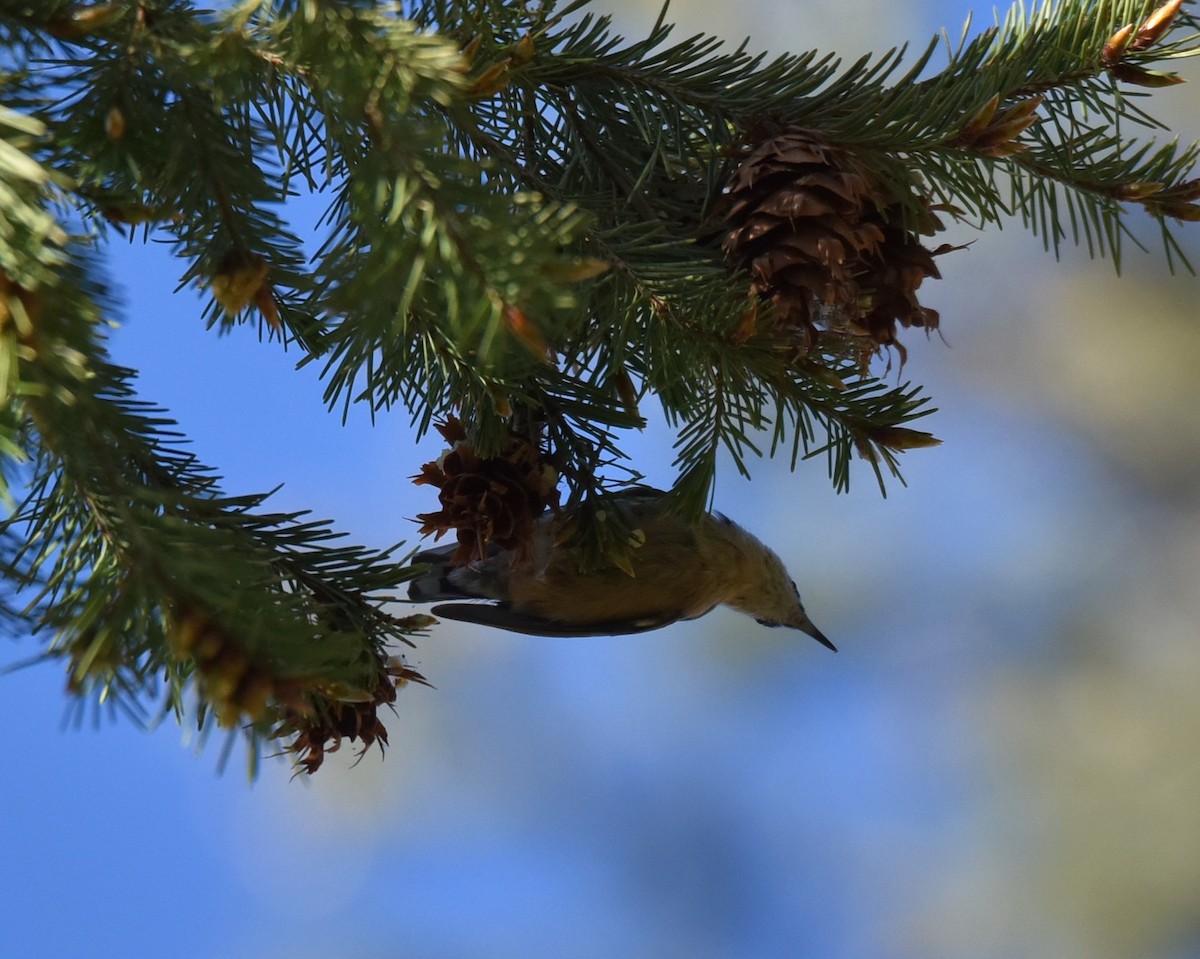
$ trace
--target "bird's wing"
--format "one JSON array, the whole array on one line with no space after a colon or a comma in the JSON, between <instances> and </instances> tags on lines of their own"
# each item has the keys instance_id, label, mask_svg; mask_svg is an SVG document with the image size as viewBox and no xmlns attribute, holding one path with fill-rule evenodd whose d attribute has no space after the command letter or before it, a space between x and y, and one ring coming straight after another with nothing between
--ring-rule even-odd
<instances>
[{"instance_id":1,"label":"bird's wing","mask_svg":"<svg viewBox=\"0 0 1200 959\"><path fill-rule=\"evenodd\" d=\"M575 637L629 635L658 629L681 619L681 612L674 611L637 619L577 625L565 624L518 612L505 605L481 603L451 603L434 606L431 611L434 615L447 619L493 627L530 635L568 638Z\"/></svg>"},{"instance_id":2,"label":"bird's wing","mask_svg":"<svg viewBox=\"0 0 1200 959\"><path fill-rule=\"evenodd\" d=\"M410 559L410 565L425 564L444 564L448 562L459 547L458 543L454 542L444 545L431 547L416 553ZM494 544L488 544L488 559L501 553L502 549Z\"/></svg>"}]
</instances>

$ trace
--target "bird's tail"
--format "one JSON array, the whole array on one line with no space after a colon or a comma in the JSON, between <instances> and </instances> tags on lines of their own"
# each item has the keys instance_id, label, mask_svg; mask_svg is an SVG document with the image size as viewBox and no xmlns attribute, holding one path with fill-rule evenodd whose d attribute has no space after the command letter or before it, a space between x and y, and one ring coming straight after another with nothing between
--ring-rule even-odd
<instances>
[{"instance_id":1,"label":"bird's tail","mask_svg":"<svg viewBox=\"0 0 1200 959\"><path fill-rule=\"evenodd\" d=\"M457 547L453 544L424 551L413 556L412 565L429 565L429 569L423 574L409 583L408 593L410 600L421 603L467 598L468 594L454 584L449 577L451 568L449 561Z\"/></svg>"}]
</instances>

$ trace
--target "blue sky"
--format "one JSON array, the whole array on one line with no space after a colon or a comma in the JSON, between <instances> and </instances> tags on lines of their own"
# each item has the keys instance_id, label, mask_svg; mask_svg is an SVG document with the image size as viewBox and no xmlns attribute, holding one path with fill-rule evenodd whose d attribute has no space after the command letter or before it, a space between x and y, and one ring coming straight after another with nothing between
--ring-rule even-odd
<instances>
[{"instance_id":1,"label":"blue sky","mask_svg":"<svg viewBox=\"0 0 1200 959\"><path fill-rule=\"evenodd\" d=\"M945 339L914 336L905 376L928 385L942 411L928 424L946 444L905 457L907 483L883 500L862 468L849 495L833 494L821 464L757 463L751 484L726 465L715 504L774 545L795 573L811 615L842 651L767 630L725 611L649 635L561 642L447 624L409 656L438 687L403 690L386 758L335 756L312 782L292 780L286 764L272 762L248 785L238 755L217 775L218 741L201 751L171 722L148 733L123 720L61 731L63 676L45 665L0 677L0 718L9 732L0 789L0 941L13 956L378 957L538 956L721 959L1085 955L1099 920L1075 921L1071 897L1029 901L1044 876L1045 825L1058 815L1018 773L1045 747L1047 767L1068 769L1091 742L1044 718L1076 701L1065 628L1091 610L1114 627L1151 594L1138 585L1179 514L1149 505L1096 436L1044 396L1036 365L1039 320L1060 321L1084 290L1110 289L1109 271L1072 252L1058 265L1016 228L946 258L923 300L942 311ZM140 369L140 394L168 408L231 492L263 491L285 481L275 506L310 509L371 546L415 537L410 518L431 503L408 479L441 445L435 436L415 445L406 416L327 415L314 370L292 371L297 357L240 329L223 338L203 329L196 298L172 293L179 270L159 249L114 244L107 257L127 308L111 343L115 361ZM1164 662L1189 613L1159 604L1144 633L1114 639L1114 657L1137 650ZM629 445L638 466L658 485L670 483L670 435L657 425ZM898 29L919 42L944 21L955 35L967 5L930 5ZM1161 296L1195 304L1195 279L1156 280ZM1029 745L1032 716L1065 746ZM1148 932L1149 955L1196 955L1194 939L1172 953ZM749 5L755 37L780 7ZM1081 390L1107 388L1100 367L1080 373ZM1153 260L1132 258L1127 285L1154 271ZM18 642L4 658L22 660L35 647Z\"/></svg>"}]
</instances>

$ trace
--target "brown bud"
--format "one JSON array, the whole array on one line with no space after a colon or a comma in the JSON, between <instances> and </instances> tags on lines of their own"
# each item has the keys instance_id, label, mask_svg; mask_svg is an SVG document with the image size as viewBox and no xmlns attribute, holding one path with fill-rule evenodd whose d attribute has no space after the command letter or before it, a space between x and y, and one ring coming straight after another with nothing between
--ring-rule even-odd
<instances>
[{"instance_id":1,"label":"brown bud","mask_svg":"<svg viewBox=\"0 0 1200 959\"><path fill-rule=\"evenodd\" d=\"M226 729L233 729L239 726L241 722L241 709L237 704L226 698L212 703L212 709L219 727Z\"/></svg>"},{"instance_id":2,"label":"brown bud","mask_svg":"<svg viewBox=\"0 0 1200 959\"><path fill-rule=\"evenodd\" d=\"M240 681L231 699L233 704L253 722L263 718L274 690L274 685L270 676L262 670L252 668Z\"/></svg>"},{"instance_id":3,"label":"brown bud","mask_svg":"<svg viewBox=\"0 0 1200 959\"><path fill-rule=\"evenodd\" d=\"M29 348L28 338L37 322L42 310L42 300L41 295L19 285L0 268L0 332L12 323L19 337L26 338L25 346Z\"/></svg>"},{"instance_id":4,"label":"brown bud","mask_svg":"<svg viewBox=\"0 0 1200 959\"><path fill-rule=\"evenodd\" d=\"M1025 152L1029 149L1029 146L1011 139L1001 139L997 144L976 147L979 153L986 156L997 158L1002 158Z\"/></svg>"},{"instance_id":5,"label":"brown bud","mask_svg":"<svg viewBox=\"0 0 1200 959\"><path fill-rule=\"evenodd\" d=\"M1037 119L1036 115L1018 117L994 124L977 139L975 144L976 148L982 151L987 151L1005 147L1021 148L1013 142L1018 136L1035 123Z\"/></svg>"},{"instance_id":6,"label":"brown bud","mask_svg":"<svg viewBox=\"0 0 1200 959\"><path fill-rule=\"evenodd\" d=\"M573 283L582 282L597 277L612 268L610 262L597 258L585 257L574 260L565 260L549 264L542 268L542 272L547 278L556 282L567 283Z\"/></svg>"},{"instance_id":7,"label":"brown bud","mask_svg":"<svg viewBox=\"0 0 1200 959\"><path fill-rule=\"evenodd\" d=\"M1040 94L1019 102L997 114L987 126L976 134L969 144L979 151L991 156L1003 156L1022 151L1025 147L1014 142L1017 137L1037 121L1036 112L1044 100Z\"/></svg>"},{"instance_id":8,"label":"brown bud","mask_svg":"<svg viewBox=\"0 0 1200 959\"><path fill-rule=\"evenodd\" d=\"M228 315L235 316L252 303L260 307L260 292L267 283L268 267L267 261L258 254L247 254L239 250L231 250L223 257L210 281L213 296Z\"/></svg>"},{"instance_id":9,"label":"brown bud","mask_svg":"<svg viewBox=\"0 0 1200 959\"><path fill-rule=\"evenodd\" d=\"M502 418L507 419L513 415L513 410L510 398L502 388L495 384L488 384L488 391L497 415Z\"/></svg>"},{"instance_id":10,"label":"brown bud","mask_svg":"<svg viewBox=\"0 0 1200 959\"><path fill-rule=\"evenodd\" d=\"M280 332L282 328L277 304L275 300L273 287L269 282L264 280L255 292L252 299L253 304L260 312L270 328L276 332Z\"/></svg>"},{"instance_id":11,"label":"brown bud","mask_svg":"<svg viewBox=\"0 0 1200 959\"><path fill-rule=\"evenodd\" d=\"M1124 62L1120 62L1110 67L1110 73L1120 81L1148 88L1162 88L1185 83L1185 79L1173 73L1148 70Z\"/></svg>"},{"instance_id":12,"label":"brown bud","mask_svg":"<svg viewBox=\"0 0 1200 959\"><path fill-rule=\"evenodd\" d=\"M138 225L143 223L167 220L173 220L177 222L182 219L182 215L176 212L167 213L164 208L151 206L135 201L118 201L104 204L98 207L99 213L109 222L121 224Z\"/></svg>"},{"instance_id":13,"label":"brown bud","mask_svg":"<svg viewBox=\"0 0 1200 959\"><path fill-rule=\"evenodd\" d=\"M631 578L636 578L635 570L632 564L632 556L630 550L614 547L606 555L612 566L624 573ZM640 543L630 545L641 545Z\"/></svg>"},{"instance_id":14,"label":"brown bud","mask_svg":"<svg viewBox=\"0 0 1200 959\"><path fill-rule=\"evenodd\" d=\"M123 138L126 131L126 123L124 115L118 106L114 105L108 112L105 117L104 128L106 137L113 142Z\"/></svg>"},{"instance_id":15,"label":"brown bud","mask_svg":"<svg viewBox=\"0 0 1200 959\"><path fill-rule=\"evenodd\" d=\"M1162 191L1164 187L1163 182L1149 181L1141 181L1122 185L1114 191L1114 195L1118 200L1133 201L1142 200Z\"/></svg>"},{"instance_id":16,"label":"brown bud","mask_svg":"<svg viewBox=\"0 0 1200 959\"><path fill-rule=\"evenodd\" d=\"M526 33L513 47L510 55L513 66L521 66L532 60L536 53L536 48L534 40L530 34Z\"/></svg>"},{"instance_id":17,"label":"brown bud","mask_svg":"<svg viewBox=\"0 0 1200 959\"><path fill-rule=\"evenodd\" d=\"M471 81L467 89L468 95L482 99L493 95L506 87L509 82L510 60L506 59L490 66Z\"/></svg>"},{"instance_id":18,"label":"brown bud","mask_svg":"<svg viewBox=\"0 0 1200 959\"><path fill-rule=\"evenodd\" d=\"M863 434L855 432L851 434L853 442L859 457L871 463L878 463L879 459L879 455L867 437Z\"/></svg>"},{"instance_id":19,"label":"brown bud","mask_svg":"<svg viewBox=\"0 0 1200 959\"><path fill-rule=\"evenodd\" d=\"M1168 32L1181 9L1184 0L1170 0L1153 12L1142 24L1133 40L1129 45L1128 49L1132 51L1142 51L1147 49L1157 42Z\"/></svg>"},{"instance_id":20,"label":"brown bud","mask_svg":"<svg viewBox=\"0 0 1200 959\"><path fill-rule=\"evenodd\" d=\"M613 378L613 387L623 406L632 413L638 413L638 400L637 391L627 369L621 368Z\"/></svg>"},{"instance_id":21,"label":"brown bud","mask_svg":"<svg viewBox=\"0 0 1200 959\"><path fill-rule=\"evenodd\" d=\"M464 66L463 73L474 62L482 43L482 34L475 34L467 43L463 48L461 52L464 62Z\"/></svg>"},{"instance_id":22,"label":"brown bud","mask_svg":"<svg viewBox=\"0 0 1200 959\"><path fill-rule=\"evenodd\" d=\"M875 442L890 449L900 451L909 449L924 448L940 445L942 441L929 433L901 427L882 427L871 431L870 438Z\"/></svg>"},{"instance_id":23,"label":"brown bud","mask_svg":"<svg viewBox=\"0 0 1200 959\"><path fill-rule=\"evenodd\" d=\"M403 656L396 656L388 659L385 669L385 674L393 679L398 688L413 682L432 687L425 677L409 665ZM431 621L430 625L437 622L433 617L423 617Z\"/></svg>"},{"instance_id":24,"label":"brown bud","mask_svg":"<svg viewBox=\"0 0 1200 959\"><path fill-rule=\"evenodd\" d=\"M997 119L997 123L1013 123L1028 118L1033 118L1044 100L1044 96L1040 94L1020 101L1004 111Z\"/></svg>"},{"instance_id":25,"label":"brown bud","mask_svg":"<svg viewBox=\"0 0 1200 959\"><path fill-rule=\"evenodd\" d=\"M208 625L206 618L201 614L193 612L185 613L174 629L169 632L168 637L176 655L182 657L190 656L197 646Z\"/></svg>"},{"instance_id":26,"label":"brown bud","mask_svg":"<svg viewBox=\"0 0 1200 959\"><path fill-rule=\"evenodd\" d=\"M759 297L754 294L740 316L738 325L734 331L733 338L736 343L743 343L756 333L758 326L758 313Z\"/></svg>"},{"instance_id":27,"label":"brown bud","mask_svg":"<svg viewBox=\"0 0 1200 959\"><path fill-rule=\"evenodd\" d=\"M1166 203L1153 207L1154 211L1178 220L1188 222L1200 222L1200 203Z\"/></svg>"},{"instance_id":28,"label":"brown bud","mask_svg":"<svg viewBox=\"0 0 1200 959\"><path fill-rule=\"evenodd\" d=\"M531 353L541 359L546 360L552 357L552 352L546 339L522 310L510 304L506 304L503 308L503 316L510 333Z\"/></svg>"},{"instance_id":29,"label":"brown bud","mask_svg":"<svg viewBox=\"0 0 1200 959\"><path fill-rule=\"evenodd\" d=\"M1180 200L1189 201L1200 199L1200 178L1195 178L1178 184L1171 192L1172 196Z\"/></svg>"},{"instance_id":30,"label":"brown bud","mask_svg":"<svg viewBox=\"0 0 1200 959\"><path fill-rule=\"evenodd\" d=\"M965 143L971 143L988 127L996 113L1000 102L1000 94L994 94L971 118L959 132L958 139Z\"/></svg>"},{"instance_id":31,"label":"brown bud","mask_svg":"<svg viewBox=\"0 0 1200 959\"><path fill-rule=\"evenodd\" d=\"M104 28L121 16L124 11L121 5L109 4L72 9L48 22L47 31L58 39L69 40L87 36Z\"/></svg>"},{"instance_id":32,"label":"brown bud","mask_svg":"<svg viewBox=\"0 0 1200 959\"><path fill-rule=\"evenodd\" d=\"M1133 24L1128 24L1112 35L1106 43L1101 54L1101 62L1104 67L1110 68L1120 62L1129 43L1135 29Z\"/></svg>"}]
</instances>

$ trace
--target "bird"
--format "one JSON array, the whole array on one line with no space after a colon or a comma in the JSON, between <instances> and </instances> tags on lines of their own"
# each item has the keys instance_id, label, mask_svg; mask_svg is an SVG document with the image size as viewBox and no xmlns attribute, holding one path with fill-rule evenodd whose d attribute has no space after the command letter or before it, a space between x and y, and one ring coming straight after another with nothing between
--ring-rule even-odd
<instances>
[{"instance_id":1,"label":"bird","mask_svg":"<svg viewBox=\"0 0 1200 959\"><path fill-rule=\"evenodd\" d=\"M668 509L668 495L644 486L620 492L611 500L641 544L631 551L629 570L612 566L584 571L560 534L570 515L543 514L536 522L531 548L521 552L493 548L488 557L454 567L450 562L455 544L417 552L411 562L429 567L409 583L409 599L415 602L438 602L432 609L434 616L533 635L565 637L635 634L700 617L723 604L754 618L762 626L796 628L835 652L836 648L809 619L795 584L780 558L756 537L719 512L707 512L694 523Z\"/></svg>"}]
</instances>

